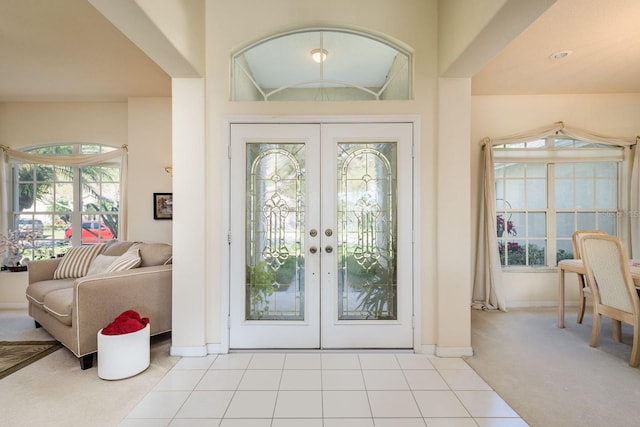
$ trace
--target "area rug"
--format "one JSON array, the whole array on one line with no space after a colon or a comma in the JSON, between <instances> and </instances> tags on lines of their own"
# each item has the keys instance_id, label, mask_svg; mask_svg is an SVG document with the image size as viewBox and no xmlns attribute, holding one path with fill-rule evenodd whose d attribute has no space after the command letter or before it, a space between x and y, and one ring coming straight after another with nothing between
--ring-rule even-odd
<instances>
[{"instance_id":1,"label":"area rug","mask_svg":"<svg viewBox=\"0 0 640 427\"><path fill-rule=\"evenodd\" d=\"M58 341L26 341L18 342L0 341L0 379L1 379L21 369L55 351L62 346Z\"/></svg>"}]
</instances>

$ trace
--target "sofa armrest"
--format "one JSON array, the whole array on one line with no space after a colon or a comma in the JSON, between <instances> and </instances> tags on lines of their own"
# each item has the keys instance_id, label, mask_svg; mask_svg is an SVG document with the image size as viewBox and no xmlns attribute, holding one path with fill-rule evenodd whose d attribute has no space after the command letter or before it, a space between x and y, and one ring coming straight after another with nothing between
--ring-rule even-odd
<instances>
[{"instance_id":1,"label":"sofa armrest","mask_svg":"<svg viewBox=\"0 0 640 427\"><path fill-rule=\"evenodd\" d=\"M54 273L62 258L51 258L42 260L32 261L27 264L28 268L28 283L30 284L41 281L54 279L53 278Z\"/></svg>"},{"instance_id":2,"label":"sofa armrest","mask_svg":"<svg viewBox=\"0 0 640 427\"><path fill-rule=\"evenodd\" d=\"M113 321L118 315L127 310L135 310L143 317L149 317L152 335L171 330L172 274L172 265L135 268L131 270L93 275L77 279L74 283L74 291L72 313L72 324L76 326L78 348L74 350L79 357L97 351L97 332Z\"/></svg>"}]
</instances>

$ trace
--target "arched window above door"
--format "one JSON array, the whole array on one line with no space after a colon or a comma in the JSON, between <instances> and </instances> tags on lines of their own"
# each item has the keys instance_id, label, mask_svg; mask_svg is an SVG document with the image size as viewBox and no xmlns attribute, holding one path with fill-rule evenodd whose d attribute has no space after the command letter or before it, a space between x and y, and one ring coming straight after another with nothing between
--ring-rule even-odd
<instances>
[{"instance_id":1,"label":"arched window above door","mask_svg":"<svg viewBox=\"0 0 640 427\"><path fill-rule=\"evenodd\" d=\"M411 56L409 52L385 40L369 35L342 29L308 29L276 35L258 42L236 53L232 59L232 101L329 101L352 100L396 100L411 99Z\"/></svg>"}]
</instances>

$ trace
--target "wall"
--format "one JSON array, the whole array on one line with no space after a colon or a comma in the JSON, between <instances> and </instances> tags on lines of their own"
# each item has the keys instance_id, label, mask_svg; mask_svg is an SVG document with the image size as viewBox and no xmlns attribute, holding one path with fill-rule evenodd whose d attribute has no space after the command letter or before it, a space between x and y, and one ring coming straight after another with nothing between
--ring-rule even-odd
<instances>
[{"instance_id":1,"label":"wall","mask_svg":"<svg viewBox=\"0 0 640 427\"><path fill-rule=\"evenodd\" d=\"M171 98L130 98L128 102L129 186L129 239L134 240L153 242L172 242L172 220L153 220L153 192L168 193L172 192L172 176L165 171L165 167L172 165L172 127Z\"/></svg>"},{"instance_id":2,"label":"wall","mask_svg":"<svg viewBox=\"0 0 640 427\"><path fill-rule=\"evenodd\" d=\"M221 307L222 283L217 279L224 276L222 261L226 238L220 204L223 199L223 188L218 184L224 180L227 141L223 139L223 118L240 115L288 116L392 115L412 114L421 117L420 133L415 137L421 144L418 162L421 171L420 198L422 204L421 235L416 239L421 255L422 280L418 285L428 306L422 309L421 327L423 344L436 344L437 313L432 302L436 299L435 214L435 141L437 89L436 53L437 45L437 1L405 0L401 9L395 1L385 0L368 1L314 0L303 2L292 0L274 0L267 3L259 0L239 0L232 2L208 2L206 11L207 43L207 183L207 220L211 227L209 236L211 241L207 255L207 322L206 339L208 343L219 343L222 339L219 323L222 318ZM364 30L402 42L415 52L414 72L416 77L413 88L414 100L409 101L307 102L229 102L230 75L229 70L229 58L234 52L259 39L291 29L322 26L345 27ZM468 323L462 333L455 332L450 335L452 345L469 346ZM190 316L189 304L185 301L177 310L184 316ZM468 300L468 291L456 297ZM242 25L238 25L238 20L228 17L242 17ZM462 212L465 219L469 212Z\"/></svg>"},{"instance_id":3,"label":"wall","mask_svg":"<svg viewBox=\"0 0 640 427\"><path fill-rule=\"evenodd\" d=\"M640 94L585 94L581 95L533 95L511 96L473 96L471 103L471 165L472 187L471 196L473 245L472 256L475 260L475 246L478 227L477 222L482 181L481 176L482 154L480 142L484 137L498 137L512 134L561 121L569 125L590 130L605 135L631 137L640 134ZM504 273L504 283L507 300L507 307L556 305L557 301L557 276L554 271L530 273ZM572 275L567 275L567 296L568 304L577 304L577 286Z\"/></svg>"},{"instance_id":4,"label":"wall","mask_svg":"<svg viewBox=\"0 0 640 427\"><path fill-rule=\"evenodd\" d=\"M90 142L118 146L129 144L129 203L129 239L171 242L171 221L153 221L152 192L171 191L171 177L163 170L171 161L171 100L167 98L154 98L148 99L136 98L127 103L0 103L0 143L16 149L46 142Z\"/></svg>"}]
</instances>

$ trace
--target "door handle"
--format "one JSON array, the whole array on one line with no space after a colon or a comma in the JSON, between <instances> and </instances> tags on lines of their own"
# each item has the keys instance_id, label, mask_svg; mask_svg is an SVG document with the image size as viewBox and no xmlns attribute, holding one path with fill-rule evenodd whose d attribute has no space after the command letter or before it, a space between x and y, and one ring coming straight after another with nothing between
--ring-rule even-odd
<instances>
[{"instance_id":1,"label":"door handle","mask_svg":"<svg viewBox=\"0 0 640 427\"><path fill-rule=\"evenodd\" d=\"M317 253L317 247L313 246L312 245L309 249L310 253L313 254Z\"/></svg>"},{"instance_id":2,"label":"door handle","mask_svg":"<svg viewBox=\"0 0 640 427\"><path fill-rule=\"evenodd\" d=\"M329 245L325 247L325 252L328 253L332 253L333 251L333 247Z\"/></svg>"}]
</instances>

